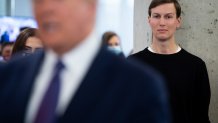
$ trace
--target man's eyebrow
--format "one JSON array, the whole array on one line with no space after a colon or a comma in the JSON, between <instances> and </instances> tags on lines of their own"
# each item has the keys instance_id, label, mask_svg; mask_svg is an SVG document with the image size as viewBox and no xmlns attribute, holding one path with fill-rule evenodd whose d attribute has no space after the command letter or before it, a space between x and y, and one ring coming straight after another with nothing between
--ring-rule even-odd
<instances>
[{"instance_id":1,"label":"man's eyebrow","mask_svg":"<svg viewBox=\"0 0 218 123\"><path fill-rule=\"evenodd\" d=\"M172 14L173 15L176 13L166 13L166 15Z\"/></svg>"},{"instance_id":2,"label":"man's eyebrow","mask_svg":"<svg viewBox=\"0 0 218 123\"><path fill-rule=\"evenodd\" d=\"M150 15L175 15L175 13L163 13L165 14L157 13L153 13Z\"/></svg>"}]
</instances>

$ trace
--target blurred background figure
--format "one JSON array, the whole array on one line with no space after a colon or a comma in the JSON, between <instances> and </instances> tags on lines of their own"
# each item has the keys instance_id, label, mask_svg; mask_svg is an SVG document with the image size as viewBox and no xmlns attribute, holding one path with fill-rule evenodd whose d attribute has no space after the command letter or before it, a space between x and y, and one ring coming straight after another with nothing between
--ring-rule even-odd
<instances>
[{"instance_id":1,"label":"blurred background figure","mask_svg":"<svg viewBox=\"0 0 218 123\"><path fill-rule=\"evenodd\" d=\"M9 34L6 30L1 37L1 43L8 42L10 42L9 35Z\"/></svg>"},{"instance_id":2,"label":"blurred background figure","mask_svg":"<svg viewBox=\"0 0 218 123\"><path fill-rule=\"evenodd\" d=\"M9 60L10 60L13 47L14 43L12 42L6 42L2 44L2 53L1 51L2 61L0 58L1 61L5 62Z\"/></svg>"},{"instance_id":3,"label":"blurred background figure","mask_svg":"<svg viewBox=\"0 0 218 123\"><path fill-rule=\"evenodd\" d=\"M2 44L0 42L0 61L2 61L3 60L2 55Z\"/></svg>"},{"instance_id":4,"label":"blurred background figure","mask_svg":"<svg viewBox=\"0 0 218 123\"><path fill-rule=\"evenodd\" d=\"M43 47L42 41L36 36L36 33L37 29L33 28L27 28L25 29L19 34L17 39L16 40L12 53L12 55L18 54L18 53L23 56L25 56L35 52L41 51Z\"/></svg>"},{"instance_id":5,"label":"blurred background figure","mask_svg":"<svg viewBox=\"0 0 218 123\"><path fill-rule=\"evenodd\" d=\"M120 38L119 37L115 32L109 31L107 32L105 32L102 37L102 45L107 46L108 50L111 51L117 55L122 56L120 57L125 57L122 51Z\"/></svg>"}]
</instances>

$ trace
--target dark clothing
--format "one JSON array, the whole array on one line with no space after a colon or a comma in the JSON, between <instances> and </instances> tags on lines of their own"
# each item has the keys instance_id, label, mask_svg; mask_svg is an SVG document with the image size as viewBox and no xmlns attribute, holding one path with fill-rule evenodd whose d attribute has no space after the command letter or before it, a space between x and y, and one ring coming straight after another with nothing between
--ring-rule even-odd
<instances>
[{"instance_id":1,"label":"dark clothing","mask_svg":"<svg viewBox=\"0 0 218 123\"><path fill-rule=\"evenodd\" d=\"M164 86L160 78L153 70L148 67L143 67L139 65L133 64L109 52L103 48L98 54L87 73L80 86L67 108L66 112L58 119L59 123L169 123L170 121L169 109L166 97ZM20 123L24 122L27 105L31 95L33 85L44 57L43 53L35 54L25 57L14 59L5 65L0 65L0 117L0 123Z\"/></svg>"},{"instance_id":2,"label":"dark clothing","mask_svg":"<svg viewBox=\"0 0 218 123\"><path fill-rule=\"evenodd\" d=\"M1 39L0 43L10 42L9 35L9 34L5 32L1 37Z\"/></svg>"},{"instance_id":3,"label":"dark clothing","mask_svg":"<svg viewBox=\"0 0 218 123\"><path fill-rule=\"evenodd\" d=\"M189 53L183 49L177 53L168 55L152 53L147 49L149 48L145 48L144 50L130 56L130 58L138 59L144 63L149 64L161 73L165 77L170 96L170 99L174 123L209 123L208 111L210 99L210 89L208 75L205 63L199 58Z\"/></svg>"}]
</instances>

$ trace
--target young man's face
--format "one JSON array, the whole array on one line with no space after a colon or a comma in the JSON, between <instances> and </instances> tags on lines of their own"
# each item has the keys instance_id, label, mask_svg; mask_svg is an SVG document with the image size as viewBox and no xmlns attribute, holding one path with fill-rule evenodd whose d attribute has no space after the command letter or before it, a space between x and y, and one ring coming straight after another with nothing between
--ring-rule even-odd
<instances>
[{"instance_id":1,"label":"young man's face","mask_svg":"<svg viewBox=\"0 0 218 123\"><path fill-rule=\"evenodd\" d=\"M180 25L181 17L177 18L176 14L176 10L174 4L172 3L166 3L168 4L163 4L151 9L151 16L149 18L149 23L152 30L153 35L153 39L154 38L158 40L163 41L170 40L174 36L176 29L176 28L180 27Z\"/></svg>"},{"instance_id":2,"label":"young man's face","mask_svg":"<svg viewBox=\"0 0 218 123\"><path fill-rule=\"evenodd\" d=\"M38 23L39 29L39 36L42 40L44 45L58 52L66 51L71 49L87 36L91 28L90 23L93 23L93 19L95 15L94 3L88 2L86 1L92 1L90 0L33 0L33 5L35 17Z\"/></svg>"}]
</instances>

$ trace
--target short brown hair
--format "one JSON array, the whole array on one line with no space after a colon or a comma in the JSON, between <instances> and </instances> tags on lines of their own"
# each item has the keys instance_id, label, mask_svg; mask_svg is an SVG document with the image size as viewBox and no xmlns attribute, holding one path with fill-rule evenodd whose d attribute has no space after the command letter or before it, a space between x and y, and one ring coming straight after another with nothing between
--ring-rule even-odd
<instances>
[{"instance_id":1,"label":"short brown hair","mask_svg":"<svg viewBox=\"0 0 218 123\"><path fill-rule=\"evenodd\" d=\"M148 12L149 16L151 16L151 9L163 4L172 3L174 4L176 11L176 15L178 19L181 15L181 7L178 1L176 0L152 0L152 2L150 4Z\"/></svg>"}]
</instances>

